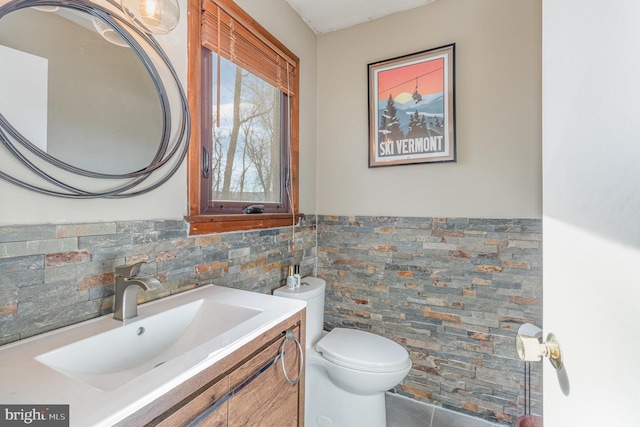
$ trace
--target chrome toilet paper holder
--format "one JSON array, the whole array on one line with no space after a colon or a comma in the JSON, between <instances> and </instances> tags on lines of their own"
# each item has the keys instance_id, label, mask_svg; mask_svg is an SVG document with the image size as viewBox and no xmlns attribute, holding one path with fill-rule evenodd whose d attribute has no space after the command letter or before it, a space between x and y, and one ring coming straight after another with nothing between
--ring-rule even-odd
<instances>
[{"instance_id":1,"label":"chrome toilet paper holder","mask_svg":"<svg viewBox=\"0 0 640 427\"><path fill-rule=\"evenodd\" d=\"M560 344L555 334L551 333L547 335L546 341L542 342L542 329L530 323L526 323L519 328L516 338L516 347L519 358L524 361L539 361L543 357L547 357L552 365L556 370L560 370L563 365L562 353Z\"/></svg>"}]
</instances>

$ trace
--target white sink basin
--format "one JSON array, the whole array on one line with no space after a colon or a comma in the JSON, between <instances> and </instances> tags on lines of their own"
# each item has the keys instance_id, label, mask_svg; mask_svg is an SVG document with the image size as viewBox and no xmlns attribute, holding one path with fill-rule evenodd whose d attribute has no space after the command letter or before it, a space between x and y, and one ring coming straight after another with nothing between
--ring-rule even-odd
<instances>
[{"instance_id":1,"label":"white sink basin","mask_svg":"<svg viewBox=\"0 0 640 427\"><path fill-rule=\"evenodd\" d=\"M111 314L9 344L0 346L0 403L5 404L24 404L31 401L40 404L68 404L70 408L70 427L110 427L192 378L293 315L304 309L306 303L302 301L211 285L202 287L143 304L138 307L138 317L124 322L114 320Z\"/></svg>"},{"instance_id":2,"label":"white sink basin","mask_svg":"<svg viewBox=\"0 0 640 427\"><path fill-rule=\"evenodd\" d=\"M154 315L137 317L116 328L37 356L36 360L68 376L104 391L116 388L144 373L161 365L236 326L263 311L258 309L219 303L215 301L200 299L176 307Z\"/></svg>"}]
</instances>

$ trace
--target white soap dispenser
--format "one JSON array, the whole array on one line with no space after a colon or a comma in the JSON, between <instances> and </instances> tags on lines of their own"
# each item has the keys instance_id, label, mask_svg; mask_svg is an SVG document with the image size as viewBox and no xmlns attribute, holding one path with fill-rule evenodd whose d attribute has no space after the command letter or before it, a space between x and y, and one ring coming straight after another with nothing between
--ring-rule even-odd
<instances>
[{"instance_id":1,"label":"white soap dispenser","mask_svg":"<svg viewBox=\"0 0 640 427\"><path fill-rule=\"evenodd\" d=\"M295 289L296 287L296 280L294 276L294 269L291 265L288 269L288 275L286 281L288 290L289 289Z\"/></svg>"},{"instance_id":2,"label":"white soap dispenser","mask_svg":"<svg viewBox=\"0 0 640 427\"><path fill-rule=\"evenodd\" d=\"M294 274L295 288L299 288L301 283L300 267L299 265L295 265L294 270Z\"/></svg>"}]
</instances>

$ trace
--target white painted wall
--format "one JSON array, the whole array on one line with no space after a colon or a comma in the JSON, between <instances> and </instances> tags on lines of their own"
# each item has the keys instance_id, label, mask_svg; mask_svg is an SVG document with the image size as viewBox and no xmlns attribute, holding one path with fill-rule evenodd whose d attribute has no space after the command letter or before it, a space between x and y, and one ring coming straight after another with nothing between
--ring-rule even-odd
<instances>
[{"instance_id":1,"label":"white painted wall","mask_svg":"<svg viewBox=\"0 0 640 427\"><path fill-rule=\"evenodd\" d=\"M540 128L540 1L484 0L480 2L445 0L317 38L286 3L278 0L239 0L238 4L297 54L301 61L300 207L303 213L342 214L490 217L541 217ZM457 163L403 166L369 169L367 165L367 63L456 42L457 56L456 66L458 159ZM0 224L7 224L181 218L186 212L186 170L184 166L170 181L150 194L126 200L72 201L43 196L23 190L1 181ZM186 78L186 23L184 19L170 35L157 38L167 50L184 82Z\"/></svg>"},{"instance_id":2,"label":"white painted wall","mask_svg":"<svg viewBox=\"0 0 640 427\"><path fill-rule=\"evenodd\" d=\"M40 195L17 187L0 179L0 225L51 223L157 219L181 219L187 212L186 161L173 178L158 189L144 195L124 200L69 200ZM290 7L286 2L278 0L262 0L258 2L245 0L236 2L269 31L277 37L300 57L303 76L301 81L300 136L300 207L302 212L315 212L315 164L316 136L315 132L316 112L316 36ZM181 19L178 27L167 36L158 36L157 39L171 59L185 87L187 72L187 49L186 0L180 0L181 10ZM0 171L14 168L4 148L0 145ZM9 0L0 0L1 5Z\"/></svg>"},{"instance_id":3,"label":"white painted wall","mask_svg":"<svg viewBox=\"0 0 640 427\"><path fill-rule=\"evenodd\" d=\"M4 46L0 44L0 73L0 112L8 121L36 146L42 150L47 151L47 109L48 63L47 59Z\"/></svg>"},{"instance_id":4,"label":"white painted wall","mask_svg":"<svg viewBox=\"0 0 640 427\"><path fill-rule=\"evenodd\" d=\"M640 3L635 0L617 0L605 3L594 0L543 0L543 83L544 330L557 334L563 349L570 393L566 397L561 391L555 371L544 361L544 411L546 427L583 426L604 426L629 427L640 425L636 409L640 403L638 351L640 346L635 340L640 334L640 220L640 147L637 124L640 113L640 25Z\"/></svg>"},{"instance_id":5,"label":"white painted wall","mask_svg":"<svg viewBox=\"0 0 640 427\"><path fill-rule=\"evenodd\" d=\"M514 1L506 0L442 0L422 7L321 36L318 41L318 148L317 152L318 184L317 208L320 214L490 217L503 218L521 217L541 218L541 70L541 2L537 0ZM458 159L456 163L410 165L368 169L368 105L367 64L444 45L456 42L456 100Z\"/></svg>"},{"instance_id":6,"label":"white painted wall","mask_svg":"<svg viewBox=\"0 0 640 427\"><path fill-rule=\"evenodd\" d=\"M47 112L48 60L3 46L1 50L0 64L4 64L0 73L0 112L18 129L37 146L42 149L46 149L48 128ZM11 196L14 189L0 179L0 226L6 218L13 217L19 218L24 213L12 207L16 199ZM14 177L20 175L24 168L16 162L12 161L8 150L0 143L0 171ZM18 74L23 75L18 84L15 79ZM9 101L16 96L20 97L14 102ZM9 214L10 209L14 209L13 214Z\"/></svg>"}]
</instances>

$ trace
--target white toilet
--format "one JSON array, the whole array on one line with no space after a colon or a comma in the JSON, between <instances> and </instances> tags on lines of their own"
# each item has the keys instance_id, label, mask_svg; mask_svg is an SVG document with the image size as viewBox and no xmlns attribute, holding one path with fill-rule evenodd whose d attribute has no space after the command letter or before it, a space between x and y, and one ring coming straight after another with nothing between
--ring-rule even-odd
<instances>
[{"instance_id":1,"label":"white toilet","mask_svg":"<svg viewBox=\"0 0 640 427\"><path fill-rule=\"evenodd\" d=\"M306 324L306 338L305 427L386 427L385 392L399 383L409 372L411 364L407 351L400 345L386 338L365 331L337 328L328 333L323 333L325 292L326 284L324 280L313 277L306 277L299 288L291 289L284 287L274 290L273 294L282 297L299 299L307 301Z\"/></svg>"}]
</instances>

